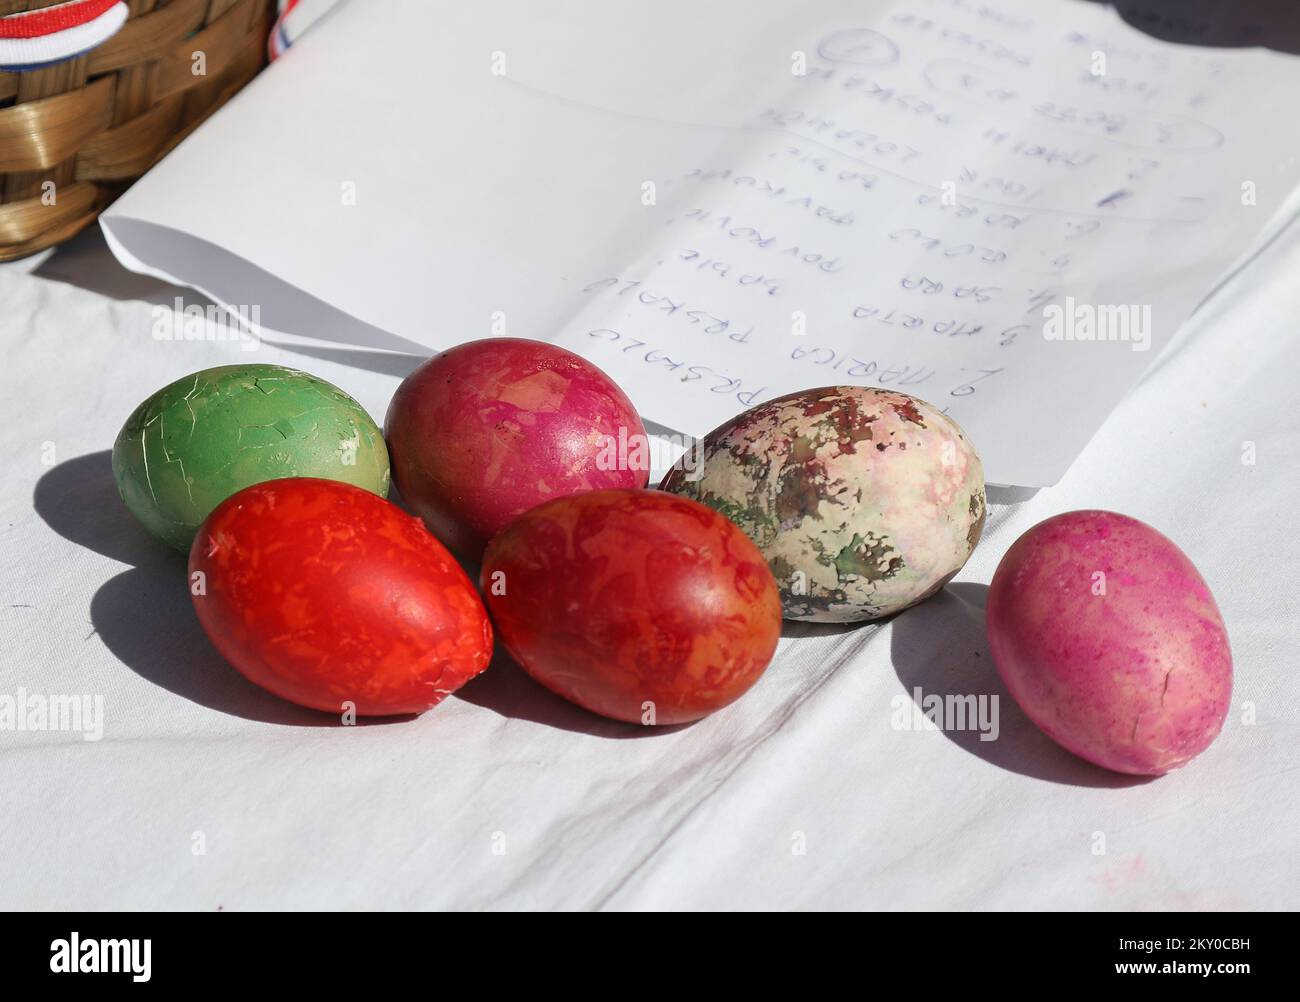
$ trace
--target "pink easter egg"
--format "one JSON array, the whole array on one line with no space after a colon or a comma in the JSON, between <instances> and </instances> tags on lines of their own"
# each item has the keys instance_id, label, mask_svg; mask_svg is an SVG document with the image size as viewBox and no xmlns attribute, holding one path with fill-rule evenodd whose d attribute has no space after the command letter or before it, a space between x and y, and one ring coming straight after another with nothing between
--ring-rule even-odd
<instances>
[{"instance_id":1,"label":"pink easter egg","mask_svg":"<svg viewBox=\"0 0 1300 1002\"><path fill-rule=\"evenodd\" d=\"M401 383L389 407L384 427L395 481L402 497L440 540L462 558L477 560L488 540L519 515L545 501L590 489L646 487L649 470L648 440L642 423L628 397L602 370L576 354L549 343L513 338L497 338L468 342L425 361Z\"/></svg>"},{"instance_id":2,"label":"pink easter egg","mask_svg":"<svg viewBox=\"0 0 1300 1002\"><path fill-rule=\"evenodd\" d=\"M998 671L1014 699L1037 726L1066 749L1098 765L1122 773L1156 776L1181 766L1206 749L1219 733L1230 706L1232 668L1227 631L1212 594L1190 560L1166 537L1137 519L1107 511L1085 510L1060 514L1031 528L1012 545L1000 563L990 586L986 614L988 640Z\"/></svg>"}]
</instances>

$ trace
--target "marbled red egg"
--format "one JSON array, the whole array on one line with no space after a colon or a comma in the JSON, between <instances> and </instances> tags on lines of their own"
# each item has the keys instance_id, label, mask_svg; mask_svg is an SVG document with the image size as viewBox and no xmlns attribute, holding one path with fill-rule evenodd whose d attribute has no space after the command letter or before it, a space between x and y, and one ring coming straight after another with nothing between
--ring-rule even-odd
<instances>
[{"instance_id":1,"label":"marbled red egg","mask_svg":"<svg viewBox=\"0 0 1300 1002\"><path fill-rule=\"evenodd\" d=\"M376 494L338 481L290 477L245 488L219 505L202 525L192 545L189 566L193 603L203 628L220 653L250 681L294 703L337 714L382 715L418 713L430 708L488 666L494 641L486 611L474 587L450 553L416 519Z\"/></svg>"},{"instance_id":2,"label":"marbled red egg","mask_svg":"<svg viewBox=\"0 0 1300 1002\"><path fill-rule=\"evenodd\" d=\"M580 356L548 343L500 337L467 343L431 358L403 381L390 404L385 423L394 479L403 498L441 540L463 557L476 560L488 540L518 515L544 501L589 489L645 487L649 473L649 452L643 425L629 399L607 375Z\"/></svg>"},{"instance_id":3,"label":"marbled red egg","mask_svg":"<svg viewBox=\"0 0 1300 1002\"><path fill-rule=\"evenodd\" d=\"M987 631L992 657L1013 698L1040 728L1065 748L1098 765L1127 774L1158 775L1180 766L1206 749L1219 733L1229 709L1233 668L1225 625L1211 593L1195 567L1173 542L1137 519L1107 511L1086 510L1060 514L1029 529L1007 550L992 580L987 603Z\"/></svg>"},{"instance_id":4,"label":"marbled red egg","mask_svg":"<svg viewBox=\"0 0 1300 1002\"><path fill-rule=\"evenodd\" d=\"M780 635L781 609L775 580L754 544L728 519L698 502L652 490L601 490L550 501L527 512L491 541L484 555L480 583L502 643L529 674L556 693L599 714L628 722L672 724L695 720L732 702L753 685L771 660Z\"/></svg>"}]
</instances>

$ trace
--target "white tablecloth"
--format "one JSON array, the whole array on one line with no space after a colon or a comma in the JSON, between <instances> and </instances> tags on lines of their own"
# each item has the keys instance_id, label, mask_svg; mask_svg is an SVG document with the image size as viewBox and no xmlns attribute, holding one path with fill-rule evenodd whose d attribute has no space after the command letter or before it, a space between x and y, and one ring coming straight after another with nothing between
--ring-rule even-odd
<instances>
[{"instance_id":1,"label":"white tablecloth","mask_svg":"<svg viewBox=\"0 0 1300 1002\"><path fill-rule=\"evenodd\" d=\"M150 540L116 498L107 451L128 412L153 390L194 369L251 359L303 367L347 389L379 419L408 362L378 355L307 357L265 345L251 355L228 343L154 341L152 303L171 303L175 290L121 271L94 233L40 260L0 267L0 334L3 352L0 693L103 695L103 740L66 732L0 731L0 906L8 908L818 908L1294 908L1300 904L1300 705L1297 701L1300 433L1300 227L1292 227L1205 306L1108 421L1061 483L1016 505L994 504L982 543L959 578L937 597L885 624L848 629L789 625L773 665L743 700L690 728L655 733L598 719L549 694L505 660L418 720L345 727L262 693L225 664L206 641L191 610L182 558ZM1076 760L1039 733L1007 698L991 663L982 627L985 587L1007 546L1030 525L1058 511L1104 506L1144 519L1179 542L1210 583L1228 624L1237 667L1231 715L1218 742L1184 769L1152 781L1129 781ZM1001 695L1001 737L896 729L894 700L915 691Z\"/></svg>"}]
</instances>

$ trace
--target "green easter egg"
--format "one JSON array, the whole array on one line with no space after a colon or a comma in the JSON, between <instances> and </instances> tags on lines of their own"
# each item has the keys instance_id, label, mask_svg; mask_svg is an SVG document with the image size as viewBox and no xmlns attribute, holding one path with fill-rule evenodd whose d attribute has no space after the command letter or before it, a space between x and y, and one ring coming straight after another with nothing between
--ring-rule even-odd
<instances>
[{"instance_id":1,"label":"green easter egg","mask_svg":"<svg viewBox=\"0 0 1300 1002\"><path fill-rule=\"evenodd\" d=\"M131 413L113 445L112 464L118 489L128 509L151 533L175 548L188 550L199 526L218 504L241 489L268 480L291 477L314 477L344 481L386 498L390 481L388 452L379 427L356 401L332 384L301 371L271 364L241 364L212 368L188 375L153 394Z\"/></svg>"}]
</instances>

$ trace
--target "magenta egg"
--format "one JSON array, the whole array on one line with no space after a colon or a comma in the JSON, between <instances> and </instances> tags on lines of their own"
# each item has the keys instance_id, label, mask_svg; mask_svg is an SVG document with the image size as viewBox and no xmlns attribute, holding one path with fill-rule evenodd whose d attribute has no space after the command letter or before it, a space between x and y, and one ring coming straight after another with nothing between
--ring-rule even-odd
<instances>
[{"instance_id":1,"label":"magenta egg","mask_svg":"<svg viewBox=\"0 0 1300 1002\"><path fill-rule=\"evenodd\" d=\"M649 450L643 425L628 397L604 372L576 354L544 342L510 338L497 338L470 342L437 355L410 374L397 389L384 422L394 480L403 498L445 544L463 558L477 559L489 539L520 514L545 501L590 489L646 487L649 473Z\"/></svg>"},{"instance_id":2,"label":"magenta egg","mask_svg":"<svg viewBox=\"0 0 1300 1002\"><path fill-rule=\"evenodd\" d=\"M1010 547L993 576L986 609L989 646L999 672L1013 698L1040 729L1068 750L1096 764L1121 773L1155 776L1181 766L1206 749L1219 733L1230 707L1232 667L1227 631L1212 594L1193 564L1172 541L1139 520L1113 512L1088 510L1060 514L1029 529Z\"/></svg>"}]
</instances>

